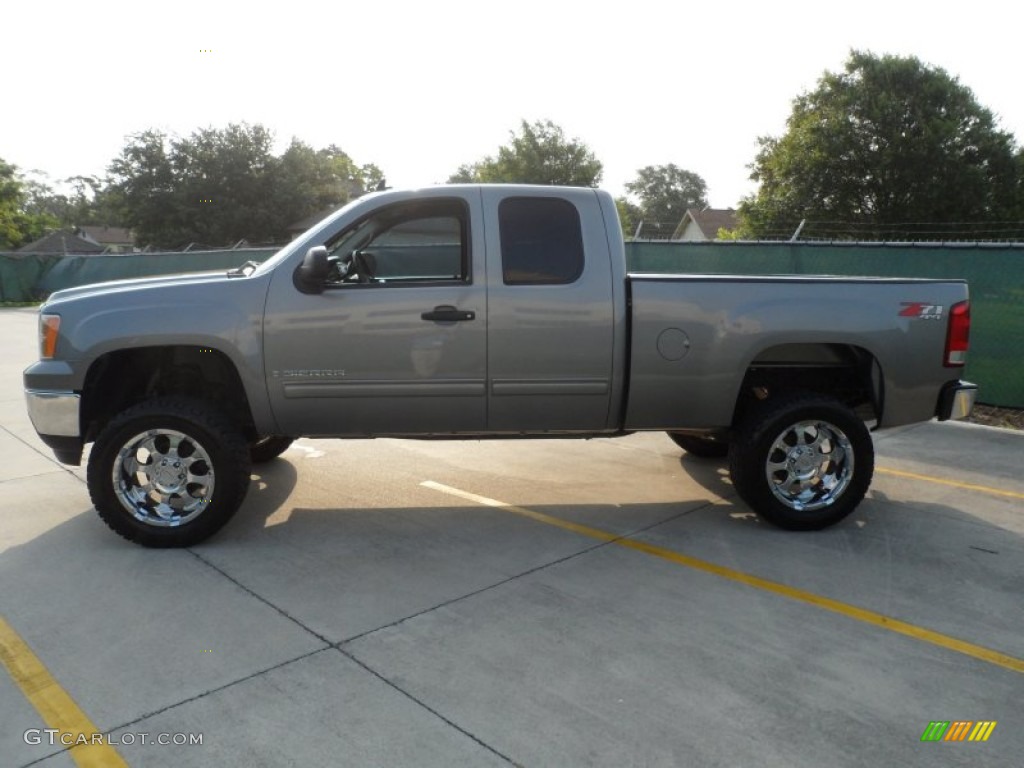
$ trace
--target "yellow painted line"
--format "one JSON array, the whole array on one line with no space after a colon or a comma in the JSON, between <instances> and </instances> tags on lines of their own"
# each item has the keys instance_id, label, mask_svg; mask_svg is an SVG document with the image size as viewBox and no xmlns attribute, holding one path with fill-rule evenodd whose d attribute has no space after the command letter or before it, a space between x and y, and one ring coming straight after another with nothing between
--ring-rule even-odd
<instances>
[{"instance_id":1,"label":"yellow painted line","mask_svg":"<svg viewBox=\"0 0 1024 768\"><path fill-rule=\"evenodd\" d=\"M40 660L10 625L0 616L0 660L24 695L39 713L48 728L58 731L55 744L60 742L61 734L67 734L64 739L73 743L83 742L70 749L68 753L79 768L127 768L127 764L112 746L106 743L91 743L95 734L101 733L74 701L67 692L62 689Z\"/></svg>"},{"instance_id":2,"label":"yellow painted line","mask_svg":"<svg viewBox=\"0 0 1024 768\"><path fill-rule=\"evenodd\" d=\"M528 509L512 505L431 481L424 481L421 486L487 506L497 508L540 522L652 556L813 606L907 636L1024 674L1024 660L875 612L826 597L653 545Z\"/></svg>"},{"instance_id":3,"label":"yellow painted line","mask_svg":"<svg viewBox=\"0 0 1024 768\"><path fill-rule=\"evenodd\" d=\"M875 467L875 473L923 481L969 490L977 491L995 495L1018 499L1024 499L1024 493L1000 489L987 486L960 482L938 477L879 467Z\"/></svg>"}]
</instances>

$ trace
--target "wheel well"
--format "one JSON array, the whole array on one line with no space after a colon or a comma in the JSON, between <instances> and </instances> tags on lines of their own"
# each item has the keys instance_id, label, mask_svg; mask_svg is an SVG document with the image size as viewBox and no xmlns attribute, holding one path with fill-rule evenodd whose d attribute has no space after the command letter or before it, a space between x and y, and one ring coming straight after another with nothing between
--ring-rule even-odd
<instances>
[{"instance_id":1,"label":"wheel well","mask_svg":"<svg viewBox=\"0 0 1024 768\"><path fill-rule=\"evenodd\" d=\"M758 403L780 395L797 391L811 392L834 397L853 409L866 421L881 419L884 402L884 391L882 371L875 357L868 351L854 344L779 344L761 352L751 363L744 377L734 417L734 426L741 420L749 409Z\"/></svg>"},{"instance_id":2,"label":"wheel well","mask_svg":"<svg viewBox=\"0 0 1024 768\"><path fill-rule=\"evenodd\" d=\"M246 439L255 440L256 432L246 394L235 366L224 353L211 348L178 345L121 350L105 354L92 363L87 373L83 389L81 419L85 442L92 441L103 427L112 417L137 403L159 396L183 395L214 404L241 429Z\"/></svg>"}]
</instances>

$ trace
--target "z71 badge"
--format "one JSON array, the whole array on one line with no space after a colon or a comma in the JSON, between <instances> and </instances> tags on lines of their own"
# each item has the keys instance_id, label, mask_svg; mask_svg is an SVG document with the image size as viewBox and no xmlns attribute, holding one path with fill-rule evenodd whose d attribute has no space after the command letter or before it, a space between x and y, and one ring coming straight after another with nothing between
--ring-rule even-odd
<instances>
[{"instance_id":1,"label":"z71 badge","mask_svg":"<svg viewBox=\"0 0 1024 768\"><path fill-rule=\"evenodd\" d=\"M898 315L902 317L912 317L927 320L941 320L943 313L943 306L918 302L901 302L902 309Z\"/></svg>"}]
</instances>

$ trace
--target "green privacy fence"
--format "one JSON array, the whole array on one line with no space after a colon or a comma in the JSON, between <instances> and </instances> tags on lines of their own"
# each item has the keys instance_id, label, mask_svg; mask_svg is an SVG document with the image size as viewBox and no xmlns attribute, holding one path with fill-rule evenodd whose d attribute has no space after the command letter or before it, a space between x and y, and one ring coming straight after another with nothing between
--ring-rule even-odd
<instances>
[{"instance_id":1,"label":"green privacy fence","mask_svg":"<svg viewBox=\"0 0 1024 768\"><path fill-rule=\"evenodd\" d=\"M625 248L630 269L635 272L710 274L802 274L865 275L967 279L972 297L972 343L966 377L980 384L982 403L1024 408L1024 246L951 245L767 243L722 242L704 243L630 242ZM132 277L227 269L251 260L267 260L275 249L244 249L178 253L122 254L93 256L70 256L27 254L0 254L0 302L22 302L38 300L61 288Z\"/></svg>"},{"instance_id":2,"label":"green privacy fence","mask_svg":"<svg viewBox=\"0 0 1024 768\"><path fill-rule=\"evenodd\" d=\"M0 253L0 302L26 302L43 299L55 290L94 283L139 277L230 269L250 260L263 261L275 252L276 248L252 248L231 250L95 255L62 255Z\"/></svg>"},{"instance_id":3,"label":"green privacy fence","mask_svg":"<svg viewBox=\"0 0 1024 768\"><path fill-rule=\"evenodd\" d=\"M980 402L1009 407L1024 407L1024 245L950 244L946 245L869 243L847 244L725 242L697 243L627 242L627 258L631 271L649 273L795 275L806 274L967 279L972 301L971 347L965 377L980 385Z\"/></svg>"}]
</instances>

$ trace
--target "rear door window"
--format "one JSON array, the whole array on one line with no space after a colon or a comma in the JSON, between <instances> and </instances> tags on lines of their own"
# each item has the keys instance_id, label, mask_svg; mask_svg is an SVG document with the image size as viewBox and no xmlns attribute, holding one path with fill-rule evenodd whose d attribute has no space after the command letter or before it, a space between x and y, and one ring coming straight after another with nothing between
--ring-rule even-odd
<instances>
[{"instance_id":1,"label":"rear door window","mask_svg":"<svg viewBox=\"0 0 1024 768\"><path fill-rule=\"evenodd\" d=\"M498 210L502 260L503 282L507 285L555 285L575 282L583 272L584 253L580 220L576 207L566 200L548 197L512 197L501 201Z\"/></svg>"}]
</instances>

